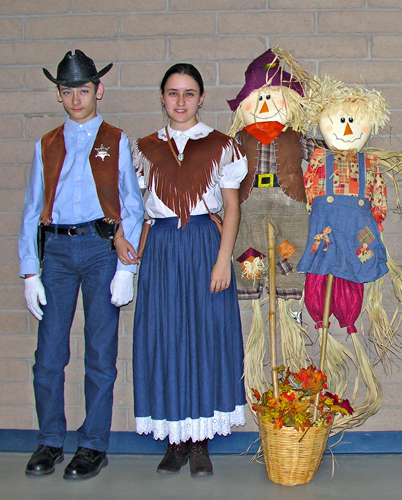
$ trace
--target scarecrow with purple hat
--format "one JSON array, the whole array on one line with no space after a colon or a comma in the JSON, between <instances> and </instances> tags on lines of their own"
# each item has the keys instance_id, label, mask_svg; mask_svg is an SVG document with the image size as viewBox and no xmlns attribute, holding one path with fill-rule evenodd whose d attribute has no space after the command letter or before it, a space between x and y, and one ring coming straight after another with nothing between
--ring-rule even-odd
<instances>
[{"instance_id":1,"label":"scarecrow with purple hat","mask_svg":"<svg viewBox=\"0 0 402 500\"><path fill-rule=\"evenodd\" d=\"M242 206L242 217L234 254L236 260L235 267L239 299L259 299L263 293L264 283L264 272L260 278L255 278L250 271L245 275L241 259L255 252L267 254L267 221L273 225L275 234L276 262L276 293L278 300L287 302L291 308L292 299L300 300L303 293L304 276L297 273L296 268L306 245L308 229L308 218L305 207L306 198L303 180L302 160L311 160L316 144L312 139L304 135L308 126L306 110L303 105L310 78L287 52L275 48L267 51L250 63L245 74L245 84L235 99L227 101L233 113L229 135L234 136L246 151L249 166L248 174L239 187ZM285 62L290 67L290 73L284 69ZM283 311L289 308L279 308Z\"/></svg>"}]
</instances>

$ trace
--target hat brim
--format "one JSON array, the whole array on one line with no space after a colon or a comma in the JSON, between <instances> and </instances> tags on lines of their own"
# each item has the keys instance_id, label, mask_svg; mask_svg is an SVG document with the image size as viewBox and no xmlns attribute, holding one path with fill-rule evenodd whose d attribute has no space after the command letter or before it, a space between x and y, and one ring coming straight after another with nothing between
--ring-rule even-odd
<instances>
[{"instance_id":1,"label":"hat brim","mask_svg":"<svg viewBox=\"0 0 402 500\"><path fill-rule=\"evenodd\" d=\"M43 68L43 72L46 77L55 84L64 86L69 87L78 87L101 78L103 76L108 72L109 72L113 65L113 63L111 63L94 75L80 80L62 80L54 78L46 68Z\"/></svg>"}]
</instances>

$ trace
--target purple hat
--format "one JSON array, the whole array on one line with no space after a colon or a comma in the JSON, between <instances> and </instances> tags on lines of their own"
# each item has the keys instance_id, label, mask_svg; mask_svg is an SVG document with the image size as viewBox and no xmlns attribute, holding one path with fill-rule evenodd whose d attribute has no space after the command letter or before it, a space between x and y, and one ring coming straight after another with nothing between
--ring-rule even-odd
<instances>
[{"instance_id":1,"label":"purple hat","mask_svg":"<svg viewBox=\"0 0 402 500\"><path fill-rule=\"evenodd\" d=\"M252 91L259 89L268 83L272 86L285 86L295 91L302 96L304 96L303 89L299 81L294 78L280 66L280 60L270 49L252 61L245 72L245 84L235 99L227 101L233 113L242 101L249 96Z\"/></svg>"}]
</instances>

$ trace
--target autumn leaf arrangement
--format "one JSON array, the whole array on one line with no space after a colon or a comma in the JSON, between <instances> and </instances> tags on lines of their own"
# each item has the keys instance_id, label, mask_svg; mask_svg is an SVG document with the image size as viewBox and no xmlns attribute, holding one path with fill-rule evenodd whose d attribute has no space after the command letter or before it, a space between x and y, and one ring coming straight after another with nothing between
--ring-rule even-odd
<instances>
[{"instance_id":1,"label":"autumn leaf arrangement","mask_svg":"<svg viewBox=\"0 0 402 500\"><path fill-rule=\"evenodd\" d=\"M291 427L302 432L313 426L320 427L328 427L332 425L335 417L338 413L343 416L354 412L348 400L339 398L336 394L326 391L327 387L326 383L327 377L313 365L294 373L282 366L278 367L279 398L273 396L273 387L261 395L257 390L252 389L256 402L251 406L261 419L273 424L274 428ZM317 419L313 421L314 404L317 404Z\"/></svg>"}]
</instances>

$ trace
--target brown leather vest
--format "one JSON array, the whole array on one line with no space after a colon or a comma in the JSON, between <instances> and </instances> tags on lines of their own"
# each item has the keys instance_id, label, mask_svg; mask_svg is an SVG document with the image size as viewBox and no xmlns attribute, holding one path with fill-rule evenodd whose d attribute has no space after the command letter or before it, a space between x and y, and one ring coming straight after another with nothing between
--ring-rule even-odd
<instances>
[{"instance_id":1,"label":"brown leather vest","mask_svg":"<svg viewBox=\"0 0 402 500\"><path fill-rule=\"evenodd\" d=\"M118 185L118 176L119 146L121 135L121 130L103 121L100 126L89 159L99 201L105 217L105 221L111 223L121 222ZM44 167L44 205L40 220L44 225L49 225L52 221L51 217L56 190L66 154L64 139L64 124L43 136L41 141L42 159ZM108 156L100 156L96 148L107 148Z\"/></svg>"},{"instance_id":2,"label":"brown leather vest","mask_svg":"<svg viewBox=\"0 0 402 500\"><path fill-rule=\"evenodd\" d=\"M206 192L208 186L214 184L221 175L222 168L227 164L242 157L244 153L240 146L231 138L215 130L205 137L197 140L188 140L184 150L184 156L180 167L170 149L168 142L158 138L158 132L138 140L138 149L146 159L140 167L148 179L148 187L153 185L156 195L180 218L183 228L189 219L191 211ZM177 155L178 151L174 140L171 140L172 145ZM228 154L222 159L222 154L226 150Z\"/></svg>"},{"instance_id":3,"label":"brown leather vest","mask_svg":"<svg viewBox=\"0 0 402 500\"><path fill-rule=\"evenodd\" d=\"M280 133L278 137L272 142L276 152L276 167L278 182L283 192L289 197L297 201L307 203L303 180L303 172L301 166L303 155L302 149L300 143L300 134L289 128L284 132ZM240 142L246 152L248 163L248 173L241 183L239 193L241 202L247 200L253 188L255 176L258 164L258 140L246 131L243 130L239 132Z\"/></svg>"}]
</instances>

